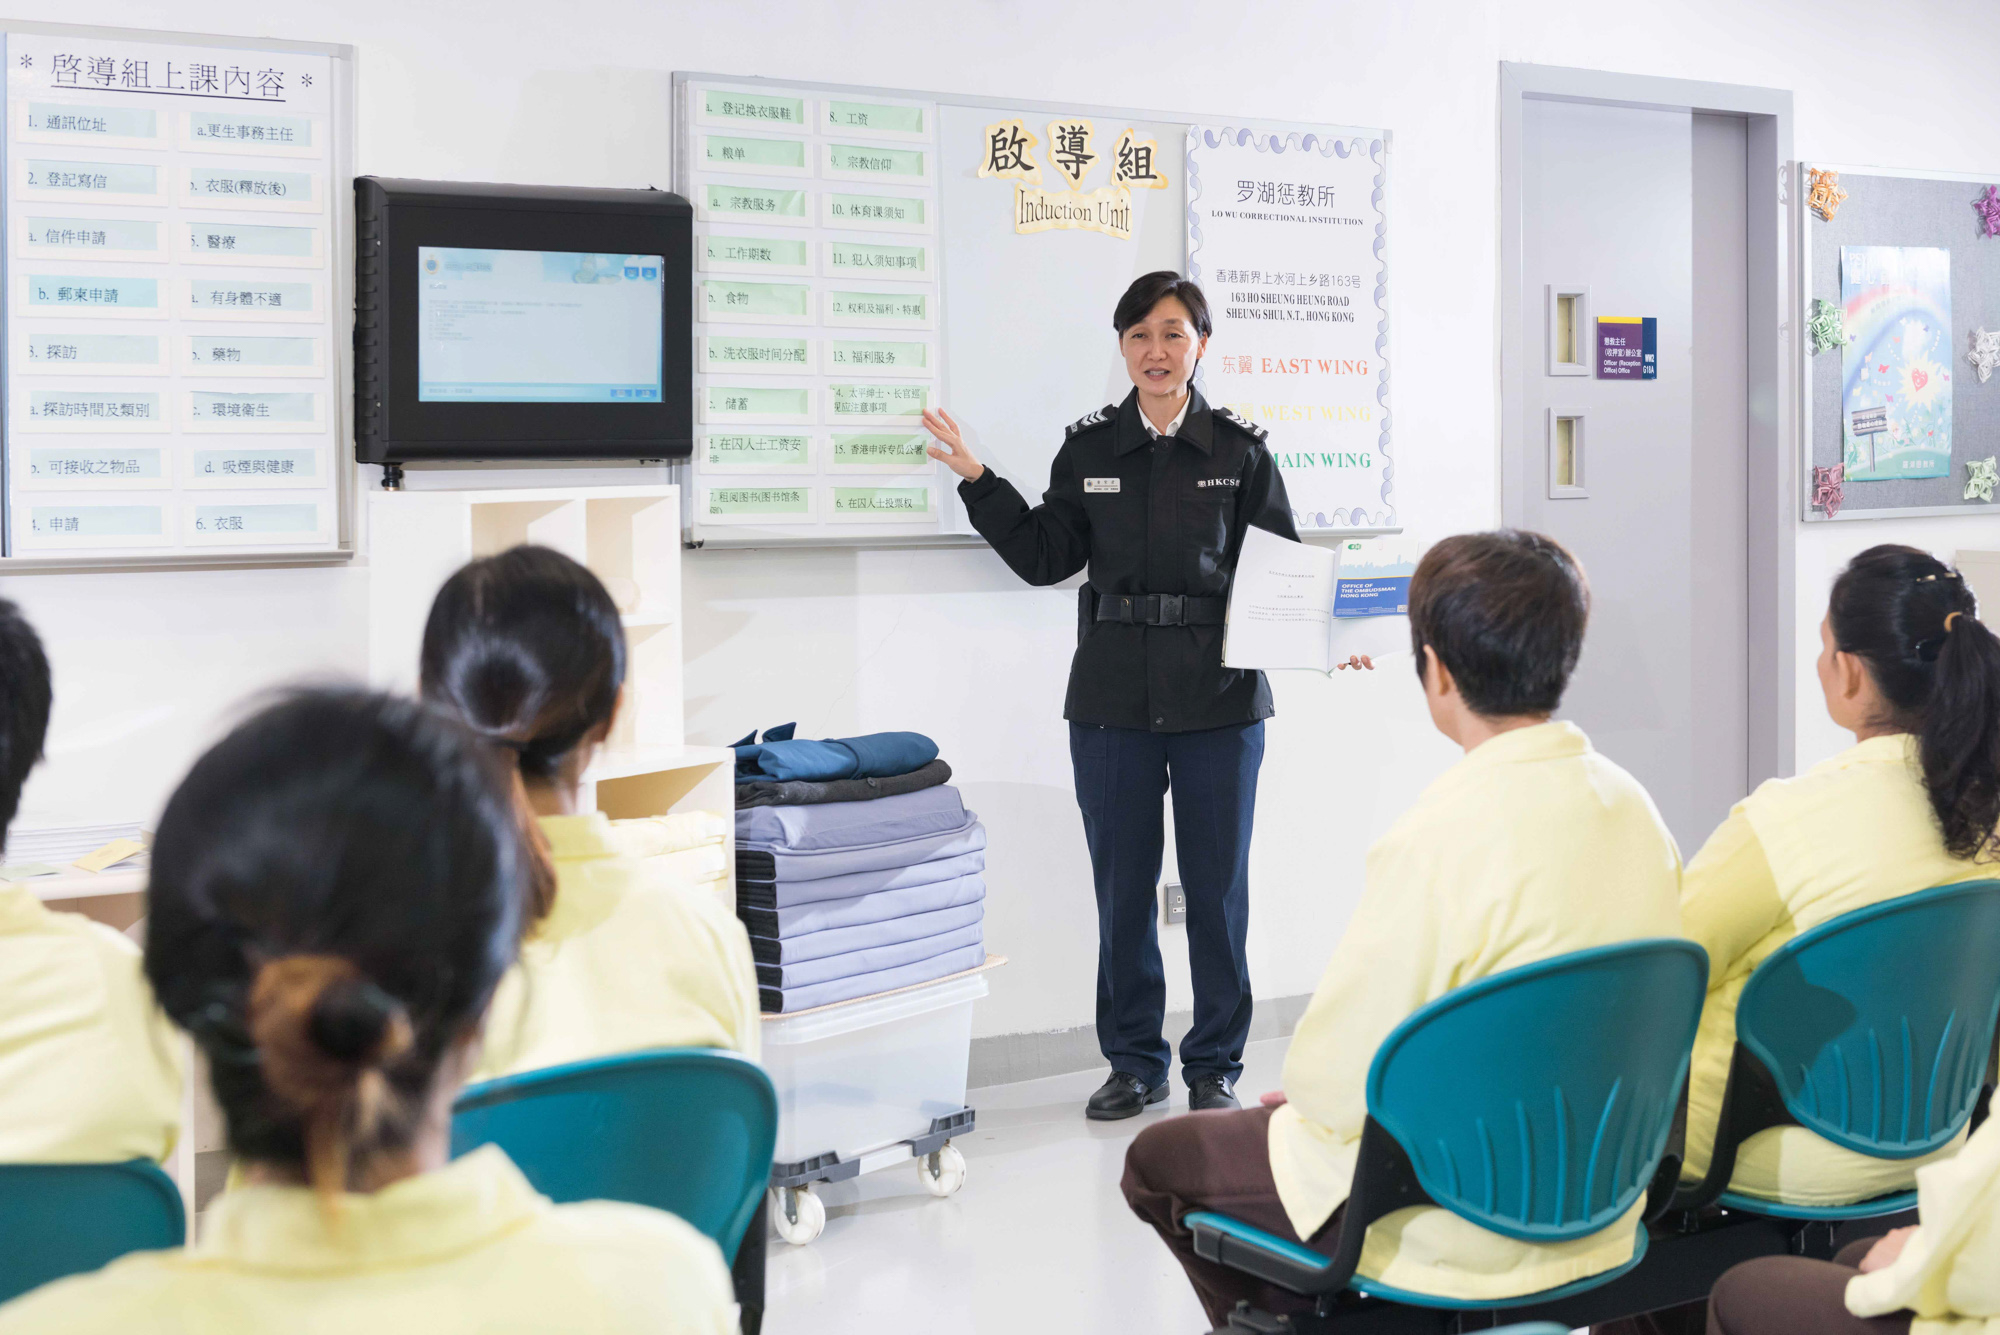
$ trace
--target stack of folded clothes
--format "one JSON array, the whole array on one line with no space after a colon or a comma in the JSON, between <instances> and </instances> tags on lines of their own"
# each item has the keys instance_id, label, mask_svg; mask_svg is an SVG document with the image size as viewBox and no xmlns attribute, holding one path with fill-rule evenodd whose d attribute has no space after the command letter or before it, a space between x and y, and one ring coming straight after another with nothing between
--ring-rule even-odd
<instances>
[{"instance_id":1,"label":"stack of folded clothes","mask_svg":"<svg viewBox=\"0 0 2000 1335\"><path fill-rule=\"evenodd\" d=\"M765 1012L793 1012L931 981L983 964L984 829L964 805L932 743L916 734L884 734L835 742L795 742L787 735L739 747L736 887L738 916L749 929ZM829 748L815 765L798 748ZM822 777L846 765L844 775Z\"/></svg>"},{"instance_id":2,"label":"stack of folded clothes","mask_svg":"<svg viewBox=\"0 0 2000 1335\"><path fill-rule=\"evenodd\" d=\"M623 855L644 860L648 874L676 887L717 894L727 900L729 888L725 842L728 831L725 815L704 809L661 816L613 820L615 846Z\"/></svg>"}]
</instances>

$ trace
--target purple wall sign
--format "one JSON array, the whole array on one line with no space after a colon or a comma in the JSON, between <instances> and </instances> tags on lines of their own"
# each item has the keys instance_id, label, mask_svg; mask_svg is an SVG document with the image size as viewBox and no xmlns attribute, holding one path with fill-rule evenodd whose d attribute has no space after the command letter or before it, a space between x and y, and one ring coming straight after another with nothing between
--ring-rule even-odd
<instances>
[{"instance_id":1,"label":"purple wall sign","mask_svg":"<svg viewBox=\"0 0 2000 1335\"><path fill-rule=\"evenodd\" d=\"M1657 374L1657 321L1655 317L1599 317L1597 321L1598 347L1597 379L1655 379Z\"/></svg>"}]
</instances>

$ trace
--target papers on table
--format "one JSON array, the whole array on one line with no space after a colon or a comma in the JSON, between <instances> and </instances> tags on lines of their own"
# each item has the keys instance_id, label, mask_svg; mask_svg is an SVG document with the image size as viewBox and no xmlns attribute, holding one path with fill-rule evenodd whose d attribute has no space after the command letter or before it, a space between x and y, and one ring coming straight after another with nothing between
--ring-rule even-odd
<instances>
[{"instance_id":1,"label":"papers on table","mask_svg":"<svg viewBox=\"0 0 2000 1335\"><path fill-rule=\"evenodd\" d=\"M1270 670L1307 669L1330 673L1357 654L1379 659L1408 649L1407 590L1418 550L1403 538L1344 539L1332 548L1293 542L1261 529L1248 529L1231 586L1224 649L1224 666Z\"/></svg>"}]
</instances>

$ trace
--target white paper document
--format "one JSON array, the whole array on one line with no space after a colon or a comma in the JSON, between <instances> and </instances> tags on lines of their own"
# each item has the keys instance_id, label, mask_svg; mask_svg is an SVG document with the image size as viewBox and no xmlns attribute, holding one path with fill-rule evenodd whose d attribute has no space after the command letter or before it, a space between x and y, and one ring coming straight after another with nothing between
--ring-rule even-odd
<instances>
[{"instance_id":1,"label":"white paper document","mask_svg":"<svg viewBox=\"0 0 2000 1335\"><path fill-rule=\"evenodd\" d=\"M1407 616L1377 615L1351 618L1334 616L1339 564L1338 550L1291 541L1255 527L1248 528L1232 581L1225 631L1224 666L1270 670L1308 669L1330 674L1356 654L1378 660L1409 649Z\"/></svg>"}]
</instances>

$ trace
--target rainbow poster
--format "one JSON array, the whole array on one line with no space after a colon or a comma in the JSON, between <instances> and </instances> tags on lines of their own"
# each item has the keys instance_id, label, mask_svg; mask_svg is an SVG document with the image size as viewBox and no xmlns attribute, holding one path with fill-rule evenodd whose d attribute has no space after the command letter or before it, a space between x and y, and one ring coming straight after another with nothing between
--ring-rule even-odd
<instances>
[{"instance_id":1,"label":"rainbow poster","mask_svg":"<svg viewBox=\"0 0 2000 1335\"><path fill-rule=\"evenodd\" d=\"M1847 342L1842 353L1843 454L1846 481L1944 477L1951 472L1953 405L1949 250L1938 248L1860 246L1841 248L1841 297Z\"/></svg>"}]
</instances>

